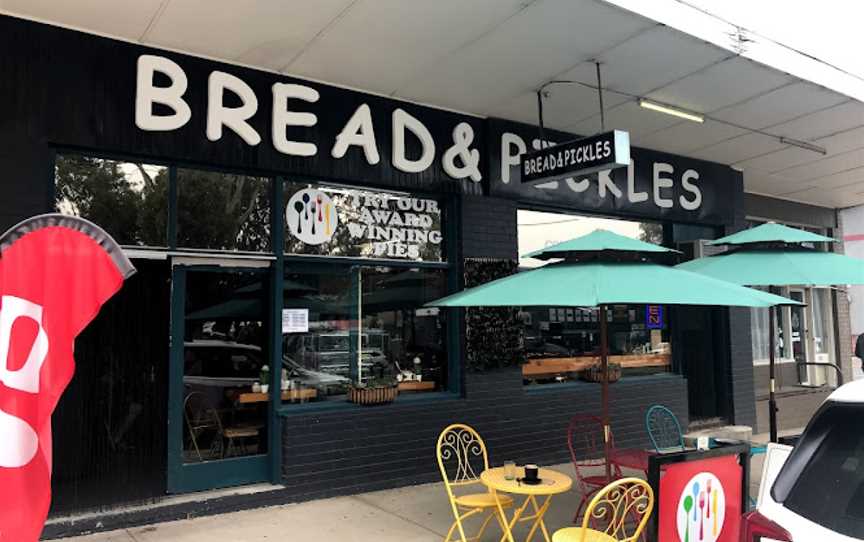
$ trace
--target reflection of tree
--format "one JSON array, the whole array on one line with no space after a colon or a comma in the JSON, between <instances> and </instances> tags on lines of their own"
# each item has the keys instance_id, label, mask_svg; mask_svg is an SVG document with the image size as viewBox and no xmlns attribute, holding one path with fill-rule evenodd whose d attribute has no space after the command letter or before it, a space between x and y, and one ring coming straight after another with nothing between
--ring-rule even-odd
<instances>
[{"instance_id":1,"label":"reflection of tree","mask_svg":"<svg viewBox=\"0 0 864 542\"><path fill-rule=\"evenodd\" d=\"M165 246L167 217L167 176L163 171L154 178L145 173L143 183L133 183L120 162L75 155L58 155L55 165L55 202L59 211L89 219L101 226L121 244ZM146 173L143 167L139 165L139 171Z\"/></svg>"},{"instance_id":2,"label":"reflection of tree","mask_svg":"<svg viewBox=\"0 0 864 542\"><path fill-rule=\"evenodd\" d=\"M663 226L659 223L639 223L640 235L640 240L655 244L663 244Z\"/></svg>"},{"instance_id":3,"label":"reflection of tree","mask_svg":"<svg viewBox=\"0 0 864 542\"><path fill-rule=\"evenodd\" d=\"M152 167L76 155L59 155L56 161L56 203L58 210L86 218L100 225L122 244L131 245L165 246L168 218L168 168L160 168L154 176ZM185 247L235 250L266 251L270 249L270 204L268 179L203 171L178 169L178 245Z\"/></svg>"},{"instance_id":4,"label":"reflection of tree","mask_svg":"<svg viewBox=\"0 0 864 542\"><path fill-rule=\"evenodd\" d=\"M177 169L178 195L178 246L255 251L266 251L270 249L270 215L269 180L261 178L197 170Z\"/></svg>"}]
</instances>

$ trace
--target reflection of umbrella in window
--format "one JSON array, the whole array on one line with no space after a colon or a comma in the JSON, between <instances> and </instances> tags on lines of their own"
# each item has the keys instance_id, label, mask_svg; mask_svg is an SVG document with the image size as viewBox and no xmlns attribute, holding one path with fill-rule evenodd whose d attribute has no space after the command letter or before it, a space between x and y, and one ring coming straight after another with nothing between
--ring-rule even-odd
<instances>
[{"instance_id":1,"label":"reflection of umbrella in window","mask_svg":"<svg viewBox=\"0 0 864 542\"><path fill-rule=\"evenodd\" d=\"M265 317L268 303L266 298L262 298L262 291L266 293L269 289L269 284L260 281L235 289L231 299L213 305L187 314L186 320L257 320ZM315 297L316 288L293 281L284 281L284 308L307 308L311 313L324 314L346 314L340 303L331 302Z\"/></svg>"},{"instance_id":2,"label":"reflection of umbrella in window","mask_svg":"<svg viewBox=\"0 0 864 542\"><path fill-rule=\"evenodd\" d=\"M304 292L315 292L318 290L312 286L289 280L283 280L283 291L287 293ZM262 288L264 285L263 281L258 281L248 285L238 288L234 292L235 294L246 295L252 294L255 295L260 295ZM267 288L269 289L269 284L267 284Z\"/></svg>"},{"instance_id":3,"label":"reflection of umbrella in window","mask_svg":"<svg viewBox=\"0 0 864 542\"><path fill-rule=\"evenodd\" d=\"M265 312L267 308L265 302L257 299L233 299L213 305L187 314L186 320L260 320L266 316ZM293 297L284 301L283 308L308 309L310 313L325 314L345 314L345 309L341 304L329 302L311 297Z\"/></svg>"},{"instance_id":4,"label":"reflection of umbrella in window","mask_svg":"<svg viewBox=\"0 0 864 542\"><path fill-rule=\"evenodd\" d=\"M606 476L610 476L609 463L608 333L607 310L610 304L666 304L768 307L780 304L798 304L790 300L702 275L655 263L650 257L675 251L598 229L590 234L527 255L543 259L565 258L561 261L496 280L432 302L431 306L450 307L495 306L548 306L599 307L602 387L601 398L603 423L605 428Z\"/></svg>"}]
</instances>

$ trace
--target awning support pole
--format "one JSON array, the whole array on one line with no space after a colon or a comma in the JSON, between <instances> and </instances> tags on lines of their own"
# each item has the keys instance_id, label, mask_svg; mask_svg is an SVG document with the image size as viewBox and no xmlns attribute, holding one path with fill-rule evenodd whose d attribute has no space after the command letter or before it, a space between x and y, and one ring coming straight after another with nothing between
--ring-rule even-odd
<instances>
[{"instance_id":1,"label":"awning support pole","mask_svg":"<svg viewBox=\"0 0 864 542\"><path fill-rule=\"evenodd\" d=\"M775 391L775 313L776 307L769 307L769 386L769 414L770 442L776 443L778 438L777 417L777 411Z\"/></svg>"},{"instance_id":2,"label":"awning support pole","mask_svg":"<svg viewBox=\"0 0 864 542\"><path fill-rule=\"evenodd\" d=\"M611 438L609 394L608 361L608 333L607 310L605 305L599 305L601 369L602 379L601 389L602 419L604 434L605 475L608 483L612 481L610 460L611 452Z\"/></svg>"}]
</instances>

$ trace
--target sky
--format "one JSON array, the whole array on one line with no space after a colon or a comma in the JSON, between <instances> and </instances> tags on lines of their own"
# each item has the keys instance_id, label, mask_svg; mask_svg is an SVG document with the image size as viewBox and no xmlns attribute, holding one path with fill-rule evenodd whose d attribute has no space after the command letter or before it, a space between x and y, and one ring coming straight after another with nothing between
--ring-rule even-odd
<instances>
[{"instance_id":1,"label":"sky","mask_svg":"<svg viewBox=\"0 0 864 542\"><path fill-rule=\"evenodd\" d=\"M519 210L517 215L518 231L518 247L520 255L581 236L597 229L606 229L630 237L639 238L639 223L627 221L575 215L551 213L523 210ZM526 267L535 267L546 263L541 260L522 258L519 266Z\"/></svg>"},{"instance_id":2,"label":"sky","mask_svg":"<svg viewBox=\"0 0 864 542\"><path fill-rule=\"evenodd\" d=\"M861 24L864 19L864 2L856 0L684 0L684 2L721 17L729 22L746 28L773 40L819 58L859 77L864 78L864 35L861 31Z\"/></svg>"}]
</instances>

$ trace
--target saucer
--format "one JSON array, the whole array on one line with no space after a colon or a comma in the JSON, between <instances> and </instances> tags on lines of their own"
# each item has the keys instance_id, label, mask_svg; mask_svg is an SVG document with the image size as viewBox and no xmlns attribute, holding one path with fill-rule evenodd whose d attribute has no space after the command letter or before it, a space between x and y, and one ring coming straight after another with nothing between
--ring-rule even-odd
<instances>
[{"instance_id":1,"label":"saucer","mask_svg":"<svg viewBox=\"0 0 864 542\"><path fill-rule=\"evenodd\" d=\"M531 480L524 478L517 478L517 482L523 483L527 485L539 485L544 481L540 478L536 478L538 479Z\"/></svg>"}]
</instances>

